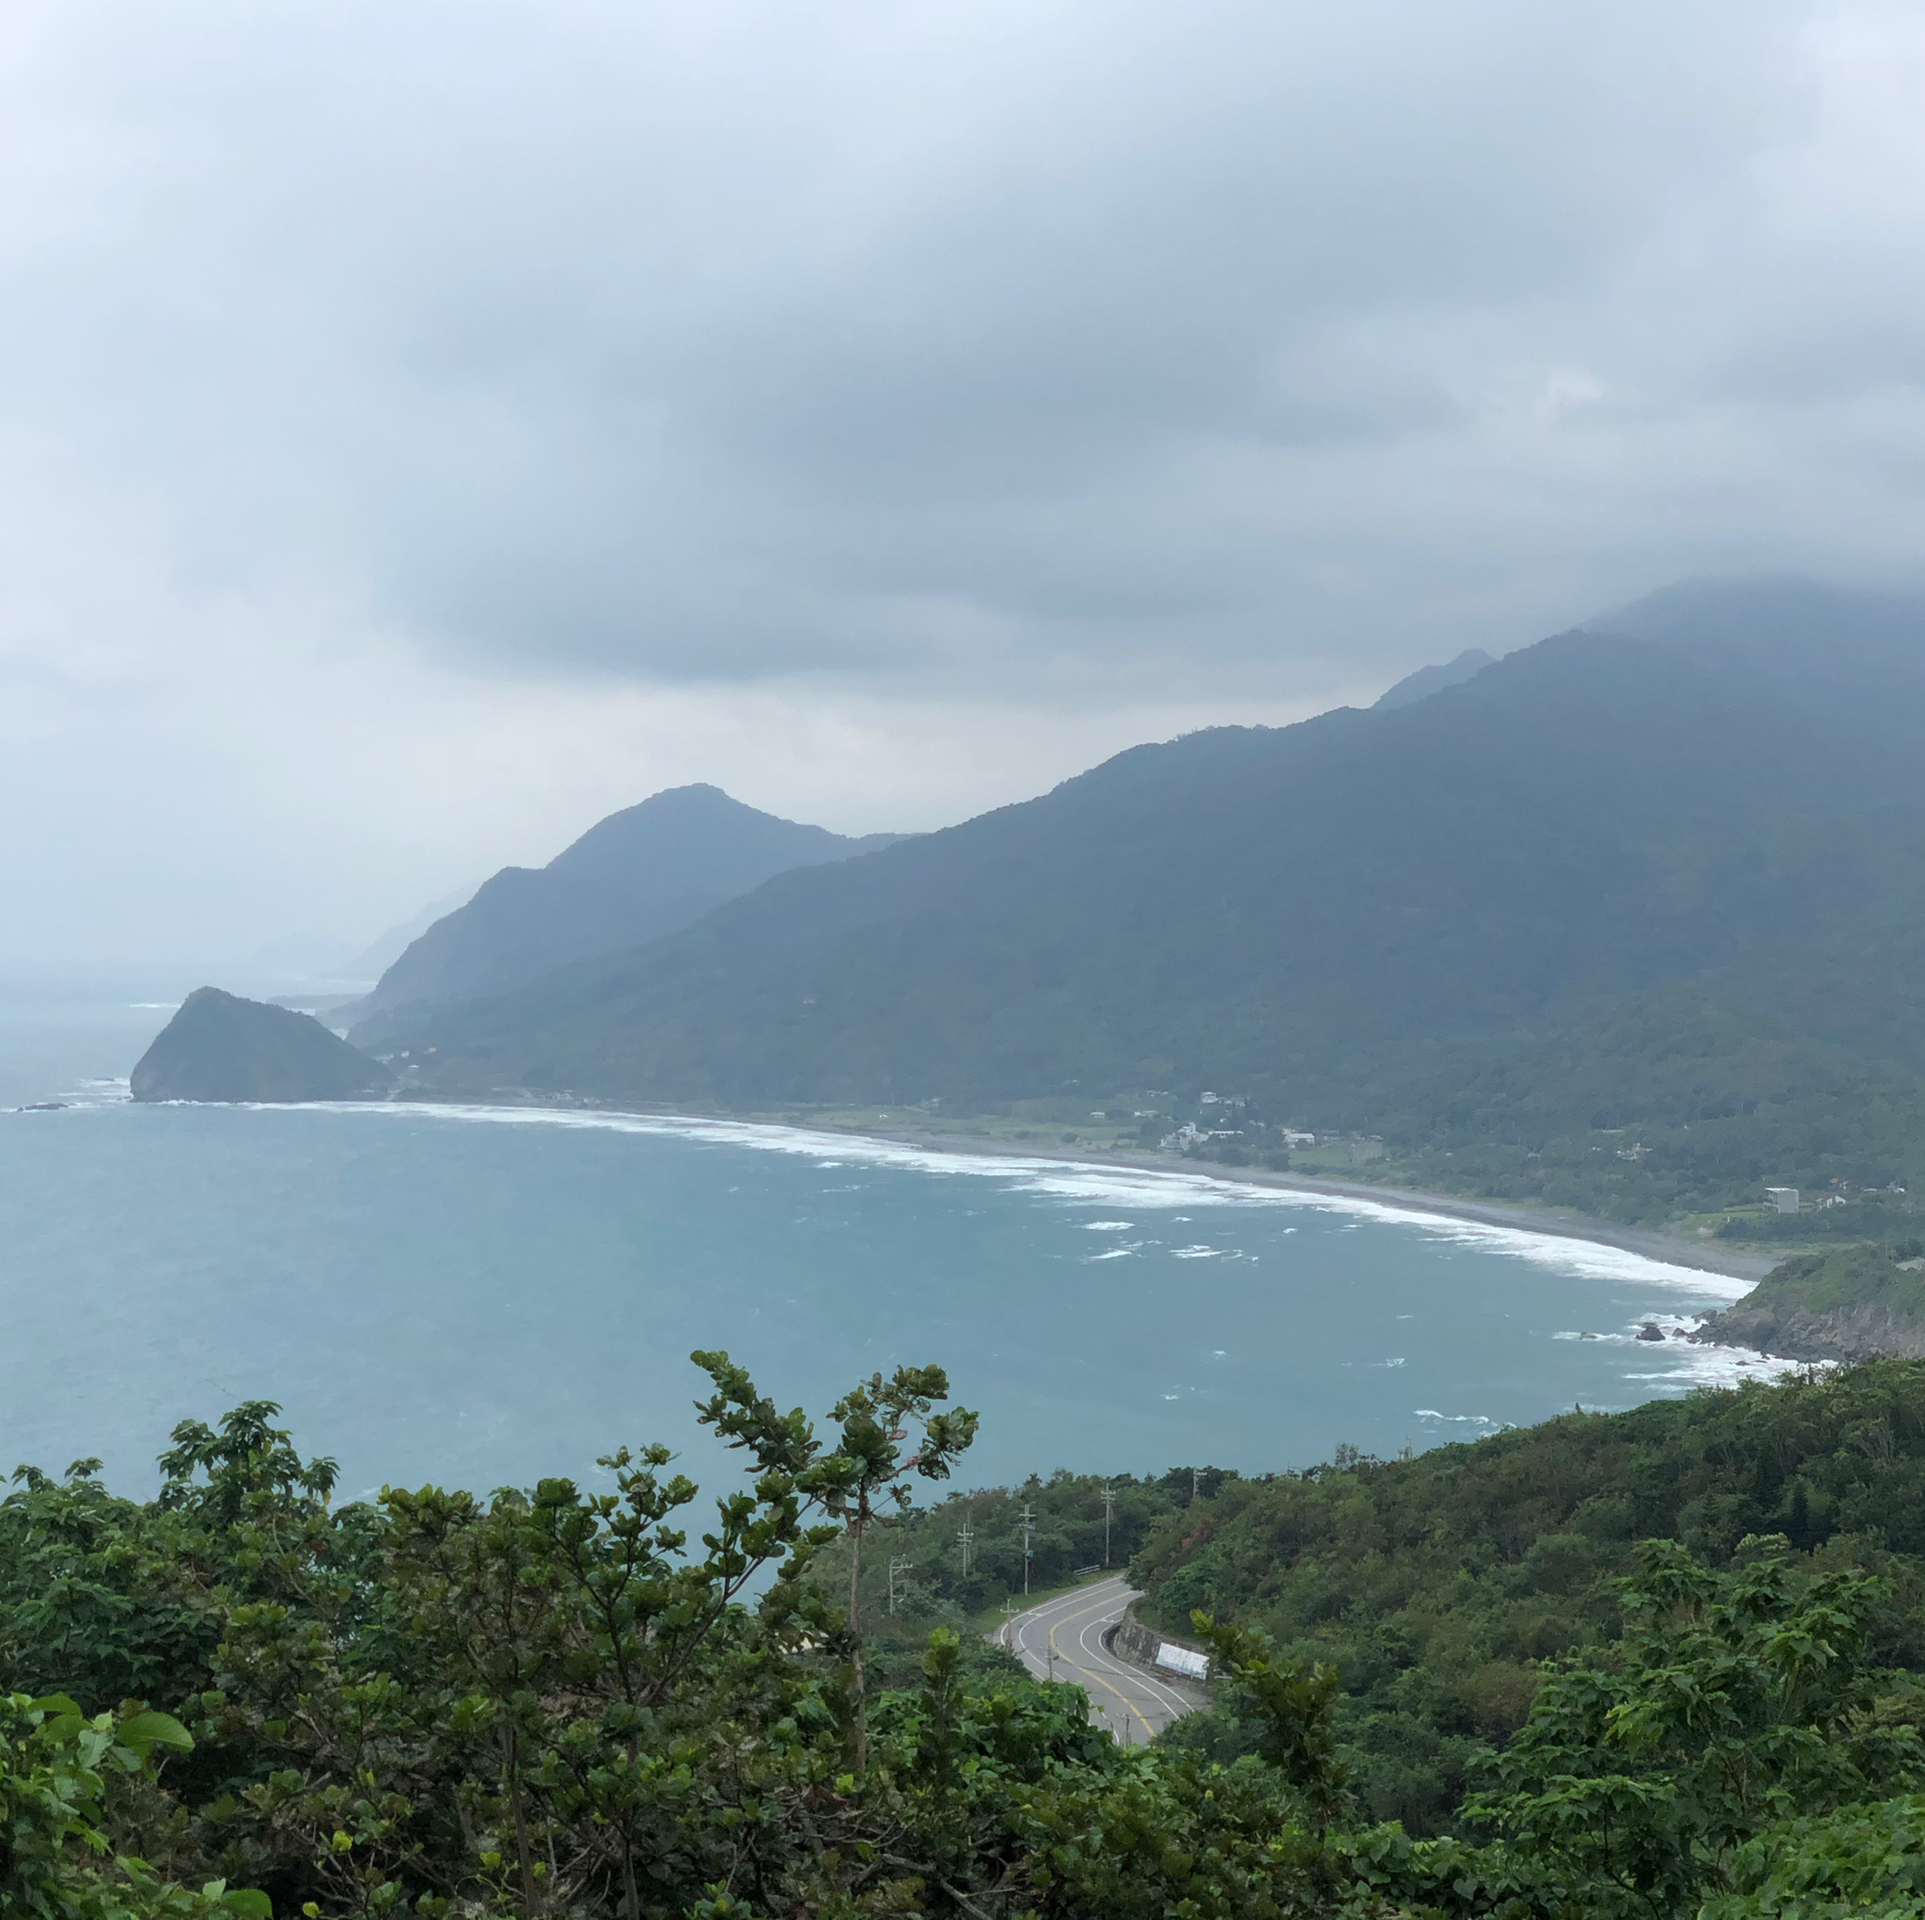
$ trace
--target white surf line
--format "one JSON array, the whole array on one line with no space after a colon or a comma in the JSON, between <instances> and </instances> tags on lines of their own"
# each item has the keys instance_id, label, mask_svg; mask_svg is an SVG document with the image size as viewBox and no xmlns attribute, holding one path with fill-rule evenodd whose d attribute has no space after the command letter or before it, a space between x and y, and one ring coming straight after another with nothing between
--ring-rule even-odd
<instances>
[{"instance_id":1,"label":"white surf line","mask_svg":"<svg viewBox=\"0 0 1925 1920\"><path fill-rule=\"evenodd\" d=\"M1024 1155L934 1149L862 1136L767 1123L684 1116L434 1102L308 1102L305 1110L420 1117L482 1124L535 1125L672 1137L937 1174L1000 1179L1016 1190L1106 1207L1173 1208L1193 1204L1305 1209L1414 1228L1430 1237L1469 1246L1582 1277L1673 1289L1709 1300L1733 1301L1748 1294L1756 1283L1679 1265L1599 1242L1428 1212L1420 1206L1230 1181L1199 1172L1138 1168Z\"/></svg>"}]
</instances>

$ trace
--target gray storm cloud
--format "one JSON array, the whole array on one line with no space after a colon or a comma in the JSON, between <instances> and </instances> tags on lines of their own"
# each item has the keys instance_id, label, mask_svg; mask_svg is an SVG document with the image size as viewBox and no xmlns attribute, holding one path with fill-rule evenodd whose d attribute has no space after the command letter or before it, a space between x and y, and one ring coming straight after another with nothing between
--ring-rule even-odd
<instances>
[{"instance_id":1,"label":"gray storm cloud","mask_svg":"<svg viewBox=\"0 0 1925 1920\"><path fill-rule=\"evenodd\" d=\"M1 35L0 650L17 816L42 814L48 770L91 738L167 833L249 794L193 912L232 901L270 836L335 915L383 914L461 871L543 848L667 777L763 778L752 799L847 826L921 825L1047 784L1088 754L1201 717L1289 717L1470 645L1513 646L1680 573L1773 565L1876 581L1915 575L1925 345L1925 22L1900 6L1740 3L1583 10L1483 4L926 0L911 4L294 4L23 0ZM152 870L151 848L65 822L2 870L57 912ZM380 836L365 890L318 878L327 850ZM498 798L505 740L522 777L515 808ZM286 917L278 880L255 889L263 925Z\"/></svg>"}]
</instances>

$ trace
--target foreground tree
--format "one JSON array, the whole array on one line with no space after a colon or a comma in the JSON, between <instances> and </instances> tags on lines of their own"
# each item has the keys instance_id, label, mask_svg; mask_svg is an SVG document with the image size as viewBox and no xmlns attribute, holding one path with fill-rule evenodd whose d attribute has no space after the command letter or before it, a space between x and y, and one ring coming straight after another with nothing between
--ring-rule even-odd
<instances>
[{"instance_id":1,"label":"foreground tree","mask_svg":"<svg viewBox=\"0 0 1925 1920\"><path fill-rule=\"evenodd\" d=\"M942 1368L898 1368L889 1378L877 1372L838 1401L831 1414L841 1433L835 1455L823 1463L810 1484L846 1534L849 1565L845 1633L851 1669L855 1713L852 1759L859 1774L868 1761L868 1723L861 1634L860 1597L863 1543L883 1501L901 1511L911 1504L910 1476L942 1482L975 1436L979 1416L963 1409L937 1413L936 1406L948 1397L948 1380ZM911 1436L912 1422L922 1428L915 1452L904 1455L901 1444Z\"/></svg>"},{"instance_id":2,"label":"foreground tree","mask_svg":"<svg viewBox=\"0 0 1925 1920\"><path fill-rule=\"evenodd\" d=\"M611 1454L596 1492L559 1479L483 1498L429 1487L335 1508L330 1463L302 1460L264 1402L177 1432L158 1501L116 1501L80 1461L63 1481L25 1472L0 1508L0 1658L32 1688L0 1709L0 1912L57 1920L217 1920L217 1916L454 1920L832 1920L927 1914L933 1920L1384 1920L1395 1914L1512 1920L1759 1920L1920 1911L1925 1874L1925 1770L1908 1683L1872 1663L1868 1635L1889 1590L1863 1572L1817 1570L1783 1540L1747 1540L1722 1572L1667 1543L1648 1543L1618 1597L1623 1637L1579 1660L1545 1668L1527 1720L1442 1840L1361 1822L1336 1744L1336 1674L1283 1656L1259 1634L1198 1619L1250 1750L1227 1765L1185 1747L1118 1749L1075 1688L1037 1684L949 1631L932 1634L911 1685L866 1695L860 1622L814 1563L831 1540L856 1555L916 1480L940 1481L974 1433L935 1368L869 1378L837 1404L824 1439L800 1411L781 1411L725 1354L709 1353L700 1416L748 1469L692 1541L694 1487L659 1446Z\"/></svg>"}]
</instances>

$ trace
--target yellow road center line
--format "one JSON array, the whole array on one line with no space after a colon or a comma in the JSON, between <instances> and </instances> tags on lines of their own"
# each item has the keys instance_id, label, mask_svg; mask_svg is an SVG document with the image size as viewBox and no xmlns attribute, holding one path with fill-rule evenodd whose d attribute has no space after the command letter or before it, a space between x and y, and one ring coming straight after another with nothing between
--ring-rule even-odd
<instances>
[{"instance_id":1,"label":"yellow road center line","mask_svg":"<svg viewBox=\"0 0 1925 1920\"><path fill-rule=\"evenodd\" d=\"M1052 1625L1049 1633L1048 1643L1051 1653L1063 1660L1075 1671L1094 1681L1111 1693L1130 1711L1143 1726L1147 1735L1153 1739L1156 1732L1138 1707L1120 1691L1100 1675L1084 1667L1062 1651L1056 1640L1056 1626ZM1076 1615L1073 1619L1081 1619L1086 1615ZM1058 1624L1070 1624L1066 1621Z\"/></svg>"}]
</instances>

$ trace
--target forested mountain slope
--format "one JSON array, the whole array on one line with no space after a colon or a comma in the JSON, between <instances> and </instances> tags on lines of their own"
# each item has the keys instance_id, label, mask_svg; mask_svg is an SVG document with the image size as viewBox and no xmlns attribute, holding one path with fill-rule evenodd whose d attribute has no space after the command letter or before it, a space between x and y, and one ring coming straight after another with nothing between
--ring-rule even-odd
<instances>
[{"instance_id":1,"label":"forested mountain slope","mask_svg":"<svg viewBox=\"0 0 1925 1920\"><path fill-rule=\"evenodd\" d=\"M1193 1609L1269 1634L1289 1656L1333 1665L1342 1678L1337 1724L1370 1812L1424 1829L1440 1823L1463 1788L1474 1748L1505 1737L1523 1720L1538 1682L1537 1665L1616 1635L1615 1580L1633 1570L1635 1541L1674 1539L1714 1565L1730 1564L1749 1535L1780 1534L1818 1566L1867 1565L1891 1581L1895 1598L1876 1628L1880 1664L1916 1671L1925 1657L1925 1365L1886 1360L1829 1377L1649 1404L1620 1414L1575 1412L1548 1423L1385 1463L1341 1449L1335 1465L1258 1480L1225 1477L1157 1521L1130 1565L1149 1621L1186 1635Z\"/></svg>"},{"instance_id":2,"label":"forested mountain slope","mask_svg":"<svg viewBox=\"0 0 1925 1920\"><path fill-rule=\"evenodd\" d=\"M1568 1207L1623 1222L1650 1222L1755 1205L1769 1183L1802 1188L1809 1203L1798 1216L1731 1216L1718 1230L1729 1238L1905 1239L1922 1230L1911 1196L1925 1193L1925 1085L1915 1073L1884 1067L1876 1052L1817 1040L1694 983L1661 987L1596 1019L1485 1064L1459 1063L1374 1099L1367 1117L1387 1156L1376 1170L1412 1186Z\"/></svg>"},{"instance_id":3,"label":"forested mountain slope","mask_svg":"<svg viewBox=\"0 0 1925 1920\"><path fill-rule=\"evenodd\" d=\"M1232 1086L1294 1113L1357 1109L1434 1073L1464 1073L1684 979L1851 1056L1913 1072L1925 1057L1925 623L1916 606L1769 583L1679 590L1618 617L1655 634L1572 632L1522 650L1426 700L1369 713L1343 709L1287 729L1220 729L1129 751L1042 797L858 860L780 876L674 936L414 1027L409 1038L437 1048L443 1085L582 1089L609 1095L742 1105L814 1100L1014 1097L1073 1088Z\"/></svg>"},{"instance_id":4,"label":"forested mountain slope","mask_svg":"<svg viewBox=\"0 0 1925 1920\"><path fill-rule=\"evenodd\" d=\"M370 1014L448 1002L501 991L570 961L635 946L685 927L717 905L786 870L838 860L894 841L888 833L853 839L763 813L706 784L666 790L602 820L541 869L508 867L493 875L466 904L436 921L386 970L364 1005Z\"/></svg>"},{"instance_id":5,"label":"forested mountain slope","mask_svg":"<svg viewBox=\"0 0 1925 1920\"><path fill-rule=\"evenodd\" d=\"M1446 688L1467 681L1493 662L1493 657L1482 648L1470 648L1463 651L1451 661L1418 669L1393 685L1373 703L1373 711L1412 704Z\"/></svg>"}]
</instances>

